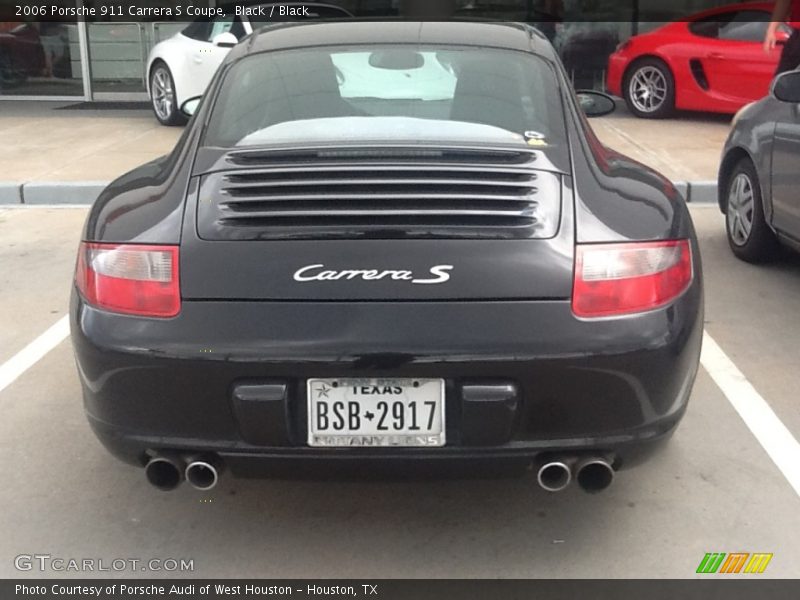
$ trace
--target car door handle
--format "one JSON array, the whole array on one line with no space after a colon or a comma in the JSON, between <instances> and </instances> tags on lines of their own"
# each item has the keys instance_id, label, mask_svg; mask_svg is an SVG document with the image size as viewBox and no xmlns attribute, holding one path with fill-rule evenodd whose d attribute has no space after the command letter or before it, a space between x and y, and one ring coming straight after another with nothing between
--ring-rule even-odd
<instances>
[{"instance_id":1,"label":"car door handle","mask_svg":"<svg viewBox=\"0 0 800 600\"><path fill-rule=\"evenodd\" d=\"M194 57L194 62L198 64L202 64L203 60L203 57L199 54L195 54Z\"/></svg>"},{"instance_id":2,"label":"car door handle","mask_svg":"<svg viewBox=\"0 0 800 600\"><path fill-rule=\"evenodd\" d=\"M707 58L711 59L720 60L724 60L725 56L721 53L717 52L712 52L707 55Z\"/></svg>"}]
</instances>

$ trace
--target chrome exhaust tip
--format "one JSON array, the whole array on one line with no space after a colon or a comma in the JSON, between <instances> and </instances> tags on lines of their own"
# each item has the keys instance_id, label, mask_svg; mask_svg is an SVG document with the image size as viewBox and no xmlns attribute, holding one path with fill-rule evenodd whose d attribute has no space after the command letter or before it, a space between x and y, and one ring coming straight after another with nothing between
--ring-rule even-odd
<instances>
[{"instance_id":1,"label":"chrome exhaust tip","mask_svg":"<svg viewBox=\"0 0 800 600\"><path fill-rule=\"evenodd\" d=\"M145 474L149 483L158 489L164 491L171 491L178 487L183 479L183 464L179 457L169 454L157 454L149 460L145 466Z\"/></svg>"},{"instance_id":2,"label":"chrome exhaust tip","mask_svg":"<svg viewBox=\"0 0 800 600\"><path fill-rule=\"evenodd\" d=\"M197 490L206 491L213 489L218 483L221 470L221 463L216 457L210 456L204 456L199 458L191 459L186 466L185 473L186 480Z\"/></svg>"},{"instance_id":3,"label":"chrome exhaust tip","mask_svg":"<svg viewBox=\"0 0 800 600\"><path fill-rule=\"evenodd\" d=\"M581 488L588 493L598 493L604 490L610 486L614 478L615 473L611 464L603 458L595 457L581 460L576 467L576 479Z\"/></svg>"},{"instance_id":4,"label":"chrome exhaust tip","mask_svg":"<svg viewBox=\"0 0 800 600\"><path fill-rule=\"evenodd\" d=\"M537 480L540 486L547 491L552 492L556 492L561 491L567 487L571 481L572 477L570 466L566 463L562 461L550 461L543 464L539 469L537 473Z\"/></svg>"}]
</instances>

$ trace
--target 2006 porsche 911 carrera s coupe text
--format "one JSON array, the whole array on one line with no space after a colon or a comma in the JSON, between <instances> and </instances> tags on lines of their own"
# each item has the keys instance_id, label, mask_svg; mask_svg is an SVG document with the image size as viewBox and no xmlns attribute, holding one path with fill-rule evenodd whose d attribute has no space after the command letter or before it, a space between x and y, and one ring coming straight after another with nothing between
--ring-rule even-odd
<instances>
[{"instance_id":1,"label":"2006 porsche 911 carrera s coupe text","mask_svg":"<svg viewBox=\"0 0 800 600\"><path fill-rule=\"evenodd\" d=\"M601 145L584 118L614 109L609 97L590 92L574 93L551 46L534 28L516 24L341 21L276 25L247 37L229 53L198 106L187 104L192 120L172 154L122 176L105 190L91 210L80 247L71 307L72 334L88 418L99 439L119 458L144 467L150 483L171 490L185 478L199 490L214 487L223 466L235 475L296 474L349 466L416 471L430 467L533 466L544 489L561 490L574 479L589 492L608 487L616 470L638 463L669 437L682 417L698 367L703 311L700 257L687 207L673 185L658 173Z\"/></svg>"}]
</instances>

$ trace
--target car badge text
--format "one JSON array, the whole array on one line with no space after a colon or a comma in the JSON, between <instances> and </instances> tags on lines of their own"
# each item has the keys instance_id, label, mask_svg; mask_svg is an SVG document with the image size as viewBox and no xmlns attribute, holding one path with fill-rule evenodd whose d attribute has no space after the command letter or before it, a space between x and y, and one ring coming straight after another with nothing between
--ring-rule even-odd
<instances>
[{"instance_id":1,"label":"car badge text","mask_svg":"<svg viewBox=\"0 0 800 600\"><path fill-rule=\"evenodd\" d=\"M438 265L430 267L429 273L432 277L422 278L416 278L412 270L374 269L362 269L336 270L326 269L324 264L315 264L302 267L293 274L293 280L300 282L327 281L352 280L359 279L365 281L385 280L406 281L413 284L426 285L444 283L450 279L450 272L454 267L450 265Z\"/></svg>"}]
</instances>

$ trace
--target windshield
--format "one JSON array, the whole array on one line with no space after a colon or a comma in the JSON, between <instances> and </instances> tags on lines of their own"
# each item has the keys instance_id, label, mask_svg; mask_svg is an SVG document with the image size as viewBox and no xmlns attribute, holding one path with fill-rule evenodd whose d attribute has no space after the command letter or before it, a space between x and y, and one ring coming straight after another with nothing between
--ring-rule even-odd
<instances>
[{"instance_id":1,"label":"windshield","mask_svg":"<svg viewBox=\"0 0 800 600\"><path fill-rule=\"evenodd\" d=\"M205 145L223 147L316 142L344 139L349 141L466 142L525 145L542 149L565 145L564 121L557 81L552 67L539 57L519 52L459 47L390 45L382 46L335 47L269 52L246 57L232 66L225 77L207 129Z\"/></svg>"}]
</instances>

